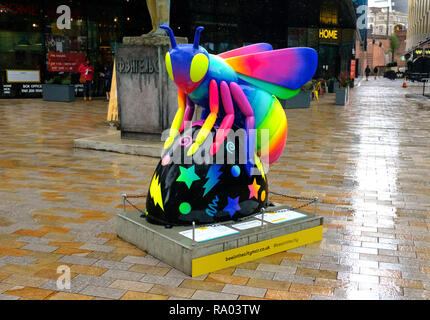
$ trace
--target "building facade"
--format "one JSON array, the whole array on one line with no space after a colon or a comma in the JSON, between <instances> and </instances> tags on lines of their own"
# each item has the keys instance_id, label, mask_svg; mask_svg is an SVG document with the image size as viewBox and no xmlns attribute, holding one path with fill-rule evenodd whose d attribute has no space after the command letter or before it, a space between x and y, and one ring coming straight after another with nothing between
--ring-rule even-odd
<instances>
[{"instance_id":1,"label":"building facade","mask_svg":"<svg viewBox=\"0 0 430 320\"><path fill-rule=\"evenodd\" d=\"M423 49L430 48L430 0L409 0L408 25L408 30L406 48L406 52L413 53L417 49Z\"/></svg>"},{"instance_id":2,"label":"building facade","mask_svg":"<svg viewBox=\"0 0 430 320\"><path fill-rule=\"evenodd\" d=\"M185 2L171 1L172 10L171 23L176 35L191 37L195 29L199 24L205 27L201 40L203 45L212 53L218 53L252 43L265 42L272 44L274 48L281 48L303 46L314 48L318 52L319 62L316 77L337 77L341 71L349 71L351 61L354 57L353 51L357 33L356 24L357 18L353 0L304 0L300 1L288 0L232 0L228 1L214 0L208 1L193 0Z\"/></svg>"},{"instance_id":3,"label":"building facade","mask_svg":"<svg viewBox=\"0 0 430 320\"><path fill-rule=\"evenodd\" d=\"M90 57L97 71L106 63L112 63L116 48L121 45L124 36L139 36L151 30L151 22L145 1L141 0L46 0L37 1L27 0L0 0L0 98L41 97L42 83L61 78L74 84L78 95L82 89L79 83L79 74L75 72L76 61L86 55ZM202 25L205 29L201 37L201 43L211 53L215 54L252 43L267 42L278 48L305 46L313 48L319 53L319 65L315 77L322 78L337 77L341 71L349 71L351 61L354 57L354 48L357 35L357 24L356 3L368 3L362 0L304 0L300 1L286 0L192 0L188 1L170 0L170 24L176 36L183 36L193 39L196 26ZM64 4L70 8L70 28L60 29L57 23L62 14L58 8ZM96 94L103 94L103 83L96 72L95 82Z\"/></svg>"},{"instance_id":4,"label":"building facade","mask_svg":"<svg viewBox=\"0 0 430 320\"><path fill-rule=\"evenodd\" d=\"M367 50L363 51L363 46L357 44L357 49L356 56L360 62L357 72L362 75L367 65L368 65L372 71L377 67L379 76L386 70L386 65L395 62L396 64L396 68L401 70L407 66L407 62L404 56L406 44L406 38L407 30L399 30L394 30L394 34L397 36L399 43L399 47L394 52L394 56L390 48L390 36L373 34L369 35L367 42Z\"/></svg>"},{"instance_id":5,"label":"building facade","mask_svg":"<svg viewBox=\"0 0 430 320\"><path fill-rule=\"evenodd\" d=\"M369 35L375 35L380 36L385 35L389 36L393 34L394 31L402 30L406 30L408 22L408 14L403 12L391 11L387 10L387 8L383 8L369 7L368 15Z\"/></svg>"},{"instance_id":6,"label":"building facade","mask_svg":"<svg viewBox=\"0 0 430 320\"><path fill-rule=\"evenodd\" d=\"M76 84L76 91L79 95L82 90L77 72L65 72L68 66L88 55L97 71L101 71L103 64L112 64L112 56L115 49L122 42L122 38L126 35L140 35L151 30L151 25L145 2L129 0L106 0L102 1L85 0L0 0L0 98L41 97L42 84L53 79L69 80L72 84ZM58 27L57 21L66 22L62 17L64 6L70 9L70 25L63 29ZM103 94L103 81L96 72L94 89L96 94Z\"/></svg>"}]
</instances>

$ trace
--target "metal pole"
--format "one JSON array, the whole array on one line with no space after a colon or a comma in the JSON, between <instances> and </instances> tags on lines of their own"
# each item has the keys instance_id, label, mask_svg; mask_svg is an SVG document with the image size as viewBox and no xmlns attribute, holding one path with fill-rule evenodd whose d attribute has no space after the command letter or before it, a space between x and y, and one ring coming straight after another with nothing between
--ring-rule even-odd
<instances>
[{"instance_id":1,"label":"metal pole","mask_svg":"<svg viewBox=\"0 0 430 320\"><path fill-rule=\"evenodd\" d=\"M317 213L318 201L319 200L318 197L315 197L314 200L315 201L314 208L314 214L316 217Z\"/></svg>"},{"instance_id":2,"label":"metal pole","mask_svg":"<svg viewBox=\"0 0 430 320\"><path fill-rule=\"evenodd\" d=\"M261 228L263 228L264 224L264 218L265 208L262 208L261 210L262 214L261 219Z\"/></svg>"},{"instance_id":3,"label":"metal pole","mask_svg":"<svg viewBox=\"0 0 430 320\"><path fill-rule=\"evenodd\" d=\"M123 202L123 210L125 214L126 211L126 204L127 194L122 194Z\"/></svg>"},{"instance_id":4,"label":"metal pole","mask_svg":"<svg viewBox=\"0 0 430 320\"><path fill-rule=\"evenodd\" d=\"M195 240L195 221L192 221L192 239L194 243Z\"/></svg>"},{"instance_id":5,"label":"metal pole","mask_svg":"<svg viewBox=\"0 0 430 320\"><path fill-rule=\"evenodd\" d=\"M389 32L389 14L390 8L388 5L387 10L387 27L386 34L388 38Z\"/></svg>"}]
</instances>

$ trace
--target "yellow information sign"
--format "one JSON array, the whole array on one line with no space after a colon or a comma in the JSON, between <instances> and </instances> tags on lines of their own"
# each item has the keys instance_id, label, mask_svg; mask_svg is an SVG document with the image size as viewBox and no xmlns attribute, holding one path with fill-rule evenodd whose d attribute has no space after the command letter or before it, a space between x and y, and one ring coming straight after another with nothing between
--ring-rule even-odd
<instances>
[{"instance_id":1,"label":"yellow information sign","mask_svg":"<svg viewBox=\"0 0 430 320\"><path fill-rule=\"evenodd\" d=\"M323 225L289 234L237 248L198 258L192 260L192 276L194 277L214 271L219 270L264 257L270 255L322 240L323 232Z\"/></svg>"}]
</instances>

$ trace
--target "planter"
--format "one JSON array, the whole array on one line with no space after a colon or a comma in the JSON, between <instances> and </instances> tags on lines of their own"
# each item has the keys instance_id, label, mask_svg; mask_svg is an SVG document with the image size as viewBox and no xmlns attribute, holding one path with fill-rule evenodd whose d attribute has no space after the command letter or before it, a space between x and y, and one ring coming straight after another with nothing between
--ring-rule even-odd
<instances>
[{"instance_id":1,"label":"planter","mask_svg":"<svg viewBox=\"0 0 430 320\"><path fill-rule=\"evenodd\" d=\"M338 105L344 105L348 102L349 94L349 87L345 88L341 88L336 91L336 97L335 104Z\"/></svg>"},{"instance_id":2,"label":"planter","mask_svg":"<svg viewBox=\"0 0 430 320\"><path fill-rule=\"evenodd\" d=\"M334 88L333 93L336 93L339 89L340 91L340 86L338 81L335 81L334 83L333 90Z\"/></svg>"},{"instance_id":3,"label":"planter","mask_svg":"<svg viewBox=\"0 0 430 320\"><path fill-rule=\"evenodd\" d=\"M330 93L334 93L334 80L328 80L327 83L328 91L326 92Z\"/></svg>"},{"instance_id":4,"label":"planter","mask_svg":"<svg viewBox=\"0 0 430 320\"><path fill-rule=\"evenodd\" d=\"M289 99L285 100L284 101L283 105L284 109L306 108L310 108L311 97L311 92L305 91L300 91L297 95Z\"/></svg>"},{"instance_id":5,"label":"planter","mask_svg":"<svg viewBox=\"0 0 430 320\"><path fill-rule=\"evenodd\" d=\"M43 96L43 100L48 101L68 102L72 102L75 101L75 86L73 85L50 84L49 84L43 84L42 87Z\"/></svg>"}]
</instances>

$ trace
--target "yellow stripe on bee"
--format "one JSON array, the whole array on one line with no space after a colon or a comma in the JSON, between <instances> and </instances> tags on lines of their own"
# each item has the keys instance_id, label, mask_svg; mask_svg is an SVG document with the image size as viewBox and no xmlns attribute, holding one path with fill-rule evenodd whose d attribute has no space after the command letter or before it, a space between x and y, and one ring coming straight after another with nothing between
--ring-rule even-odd
<instances>
[{"instance_id":1,"label":"yellow stripe on bee","mask_svg":"<svg viewBox=\"0 0 430 320\"><path fill-rule=\"evenodd\" d=\"M180 127L181 127L185 112L186 100L186 95L180 90L178 90L178 108L171 126L168 139L165 142L164 147L165 151L167 149L173 144L174 140L179 133Z\"/></svg>"},{"instance_id":2,"label":"yellow stripe on bee","mask_svg":"<svg viewBox=\"0 0 430 320\"><path fill-rule=\"evenodd\" d=\"M196 138L195 142L190 148L187 153L187 156L192 156L198 149L201 144L205 141L212 129L214 125L217 118L217 114L215 113L210 113L200 130Z\"/></svg>"}]
</instances>

